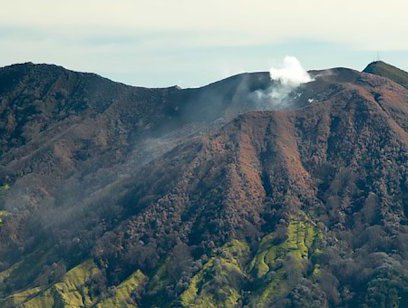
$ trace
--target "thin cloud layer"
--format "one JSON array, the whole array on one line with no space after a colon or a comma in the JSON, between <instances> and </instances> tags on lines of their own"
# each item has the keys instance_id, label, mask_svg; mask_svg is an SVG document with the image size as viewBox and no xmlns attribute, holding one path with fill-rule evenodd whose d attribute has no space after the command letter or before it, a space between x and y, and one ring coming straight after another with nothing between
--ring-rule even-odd
<instances>
[{"instance_id":1,"label":"thin cloud layer","mask_svg":"<svg viewBox=\"0 0 408 308\"><path fill-rule=\"evenodd\" d=\"M48 0L31 1L27 0L3 0L0 21L2 27L8 26L46 29L51 32L57 31L79 35L123 33L128 34L148 33L154 38L154 33L191 31L197 33L195 44L209 45L222 43L233 45L260 44L276 40L280 40L300 37L349 44L361 49L398 50L408 50L408 27L406 23L406 15L408 4L405 0L391 0L386 2L381 0L338 0L326 1L316 0L302 1L298 0L278 1L256 0L195 1L179 0L168 1L156 0L143 1L127 0L116 2L109 0L91 0L87 1L73 0L64 2Z\"/></svg>"},{"instance_id":2,"label":"thin cloud layer","mask_svg":"<svg viewBox=\"0 0 408 308\"><path fill-rule=\"evenodd\" d=\"M381 0L336 0L328 1L314 0L306 1L296 0L280 1L258 0L251 1L241 0L209 1L188 0L128 0L114 1L110 0L66 1L39 0L34 2L27 0L3 0L0 12L0 66L25 61L56 63L76 70L93 71L124 82L154 86L170 85L181 82L182 86L200 85L203 81L210 82L222 77L225 70L234 73L241 71L265 70L270 63L288 53L295 54L305 60L305 46L301 43L293 49L278 50L276 46L292 42L321 42L361 53L399 52L398 59L406 59L408 52L408 27L406 21L408 3L404 0L392 0L385 2ZM356 60L356 55L340 55L340 49L331 61L322 62L328 51L313 53L305 63L310 69L330 65L366 65L372 58ZM406 60L392 63L405 69ZM350 59L347 63L342 59Z\"/></svg>"}]
</instances>

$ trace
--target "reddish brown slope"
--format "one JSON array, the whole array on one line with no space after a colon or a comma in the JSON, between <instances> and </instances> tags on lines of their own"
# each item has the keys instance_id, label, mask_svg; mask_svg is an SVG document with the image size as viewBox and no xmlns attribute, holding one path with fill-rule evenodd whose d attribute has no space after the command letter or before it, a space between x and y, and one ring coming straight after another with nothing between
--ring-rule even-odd
<instances>
[{"instance_id":1,"label":"reddish brown slope","mask_svg":"<svg viewBox=\"0 0 408 308\"><path fill-rule=\"evenodd\" d=\"M143 250L138 241L161 248L180 238L198 255L233 239L247 240L256 246L257 239L266 233L288 223L293 215L304 213L323 228L326 239L323 250L328 254L318 261L327 276L334 275L341 283L330 292L321 286L332 304L361 303L367 300L364 286L377 283L376 277L382 274L359 260L368 256L373 259L378 250L397 260L389 274L404 268L406 251L401 246L407 233L406 199L408 173L407 132L398 124L399 119L394 109L405 110L407 102L407 91L386 80L378 80L375 87L368 86L373 77L362 75L356 83L342 82L338 85L342 89L320 101L301 109L285 111L253 112L241 116L224 127L219 133L176 148L161 160L151 163L140 176L146 184L135 186L134 199L127 200L127 206L139 212L118 230L132 230L132 236L123 238L123 247ZM342 265L347 261L356 271L342 272ZM355 297L342 297L343 290L353 290ZM156 201L140 203L139 196L147 196ZM389 101L389 89L393 89L394 100ZM358 277L361 270L367 271L364 276ZM379 102L377 94L385 98ZM386 261L377 260L384 266ZM139 182L137 175L134 183ZM160 260L160 253L155 257Z\"/></svg>"},{"instance_id":2,"label":"reddish brown slope","mask_svg":"<svg viewBox=\"0 0 408 308\"><path fill-rule=\"evenodd\" d=\"M301 87L302 94L290 109L278 111L251 111L240 115L214 132L183 136L176 146L140 168L127 170L129 174L124 180L111 182L107 193L81 207L62 206L47 216L40 210L35 218L44 216L51 221L44 227L33 218L27 225L39 226L41 234L24 242L25 233L13 231L13 221L6 220L1 230L4 242L13 243L22 256L41 248L47 258L36 272L23 278L12 277L6 284L11 291L39 285L37 277L47 276L47 264L62 262L70 268L86 258L93 257L102 271L99 281L91 283L96 293L105 291L106 286L117 285L135 271L140 269L147 277L147 282L132 299L142 305L165 305L185 303L185 292L198 280L205 283L195 293L195 302L210 294L215 304L222 305L228 295L216 293L226 287L237 291L238 305L249 304L307 306L313 304L338 306L369 305L403 302L408 299L407 247L408 154L407 121L408 90L386 79L345 69L334 69L326 72L312 72L317 80ZM249 250L243 255L223 249L226 245L233 245L235 239ZM178 125L194 122L196 117L173 116ZM104 170L86 175L92 179L104 174ZM68 218L53 221L58 214L67 214ZM226 95L213 106L224 106ZM10 239L10 234L19 234L23 240ZM239 105L237 101L231 100L227 107ZM190 109L193 104L189 97L186 104ZM210 121L214 115L210 114L206 120ZM213 284L218 288L208 289Z\"/></svg>"}]
</instances>

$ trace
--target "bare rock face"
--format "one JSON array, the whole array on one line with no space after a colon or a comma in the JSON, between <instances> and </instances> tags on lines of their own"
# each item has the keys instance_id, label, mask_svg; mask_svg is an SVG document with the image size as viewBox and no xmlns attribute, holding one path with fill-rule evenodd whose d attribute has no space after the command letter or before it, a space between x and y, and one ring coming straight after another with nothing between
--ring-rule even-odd
<instances>
[{"instance_id":1,"label":"bare rock face","mask_svg":"<svg viewBox=\"0 0 408 308\"><path fill-rule=\"evenodd\" d=\"M370 69L362 73L344 68L310 72L314 80L293 90L278 107L273 100L261 95L276 86L267 73L242 74L196 89L165 88L151 89L125 86L92 74L77 73L54 66L27 64L5 67L0 70L0 207L0 304L7 307L44 305L49 306L201 306L307 307L324 306L403 306L408 300L408 213L408 90L396 80Z\"/></svg>"}]
</instances>

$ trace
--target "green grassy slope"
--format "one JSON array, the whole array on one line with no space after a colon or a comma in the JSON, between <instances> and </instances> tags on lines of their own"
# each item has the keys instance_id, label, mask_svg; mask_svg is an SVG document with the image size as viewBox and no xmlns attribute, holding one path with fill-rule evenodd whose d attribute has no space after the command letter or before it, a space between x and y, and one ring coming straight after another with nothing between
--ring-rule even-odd
<instances>
[{"instance_id":1,"label":"green grassy slope","mask_svg":"<svg viewBox=\"0 0 408 308\"><path fill-rule=\"evenodd\" d=\"M45 307L123 307L136 306L131 298L132 293L140 288L147 277L139 270L135 272L113 289L107 297L101 298L93 295L90 289L91 282L93 278L101 272L93 261L88 260L75 267L66 273L60 281L47 287L36 287L19 292L0 300L0 307L15 307L17 306L30 308ZM0 273L0 280L7 278L13 270L16 270L21 264L17 264L6 271Z\"/></svg>"},{"instance_id":2,"label":"green grassy slope","mask_svg":"<svg viewBox=\"0 0 408 308\"><path fill-rule=\"evenodd\" d=\"M322 234L310 220L298 218L291 218L287 227L287 237L282 243L273 244L277 234L271 233L263 238L257 253L251 262L249 269L253 274L257 282L261 286L255 293L253 301L260 307L267 307L276 299L286 296L297 283L305 274L307 265L310 259L319 252L317 245L322 238ZM317 268L319 265L313 265Z\"/></svg>"},{"instance_id":3,"label":"green grassy slope","mask_svg":"<svg viewBox=\"0 0 408 308\"><path fill-rule=\"evenodd\" d=\"M259 247L251 258L248 244L242 241L235 240L227 244L204 265L202 269L193 276L188 287L180 296L181 305L187 307L233 307L243 304L243 301L249 302L258 307L268 307L276 299L284 297L292 290L301 278L306 276L306 266L311 263L313 258L321 253L317 246L324 236L312 221L306 218L292 217L286 231L286 239L280 243L275 243L277 235L275 231L262 238ZM310 276L317 276L319 271L319 264L314 264Z\"/></svg>"},{"instance_id":4,"label":"green grassy slope","mask_svg":"<svg viewBox=\"0 0 408 308\"><path fill-rule=\"evenodd\" d=\"M94 276L98 273L98 269L92 261L87 261L72 269L66 273L62 280L45 290L35 297L25 302L22 306L25 307L52 307L56 306L71 307L78 307L91 306L94 300L90 296L86 283Z\"/></svg>"},{"instance_id":5,"label":"green grassy slope","mask_svg":"<svg viewBox=\"0 0 408 308\"><path fill-rule=\"evenodd\" d=\"M0 211L0 227L2 225L3 219L7 214L7 211L1 210Z\"/></svg>"},{"instance_id":6,"label":"green grassy slope","mask_svg":"<svg viewBox=\"0 0 408 308\"><path fill-rule=\"evenodd\" d=\"M319 253L317 246L323 236L312 221L304 217L292 217L287 227L284 241L280 243L275 243L277 235L275 231L260 239L259 247L251 253L250 246L243 240L232 240L220 248L215 249L213 253L197 272L193 273L188 284L172 304L185 307L236 307L246 302L254 304L260 307L266 307L274 302L274 298L279 298L289 293L301 277L305 277L307 264L311 262L311 258ZM5 307L12 307L16 306L27 307L137 307L132 295L148 283L149 278L139 270L135 272L103 296L95 296L91 291L91 282L101 271L93 261L88 260L75 267L66 273L59 282L46 287L37 287L21 291L1 300L1 305ZM171 262L165 261L159 269L151 278L147 288L158 292L168 284L165 272ZM7 271L0 273L0 279L9 276L10 272L18 270L21 264L16 264ZM312 276L318 272L318 265L314 265Z\"/></svg>"},{"instance_id":7,"label":"green grassy slope","mask_svg":"<svg viewBox=\"0 0 408 308\"><path fill-rule=\"evenodd\" d=\"M129 277L115 288L113 295L99 302L96 307L100 308L105 307L127 307L132 306L132 307L136 306L131 298L132 293L141 287L145 281L147 277L139 270L138 270Z\"/></svg>"},{"instance_id":8,"label":"green grassy slope","mask_svg":"<svg viewBox=\"0 0 408 308\"><path fill-rule=\"evenodd\" d=\"M245 264L249 254L249 248L247 244L241 241L235 240L221 248L220 252L209 260L198 273L193 276L187 289L180 295L180 302L183 307L235 307L239 302L242 295L240 289L248 277L245 271Z\"/></svg>"}]
</instances>

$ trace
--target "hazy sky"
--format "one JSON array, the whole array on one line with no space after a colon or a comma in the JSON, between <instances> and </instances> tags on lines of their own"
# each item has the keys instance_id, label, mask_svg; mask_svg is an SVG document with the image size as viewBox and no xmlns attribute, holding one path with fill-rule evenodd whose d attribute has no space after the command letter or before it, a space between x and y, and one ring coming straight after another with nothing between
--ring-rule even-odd
<instances>
[{"instance_id":1,"label":"hazy sky","mask_svg":"<svg viewBox=\"0 0 408 308\"><path fill-rule=\"evenodd\" d=\"M296 56L308 70L342 65L360 70L379 55L381 59L408 70L408 0L205 0L35 0L0 0L0 67L17 62L54 63L74 70L95 72L112 79L134 85L153 86L167 86L178 84L185 87L202 85L242 71L267 71L271 65L277 65L285 55Z\"/></svg>"}]
</instances>

